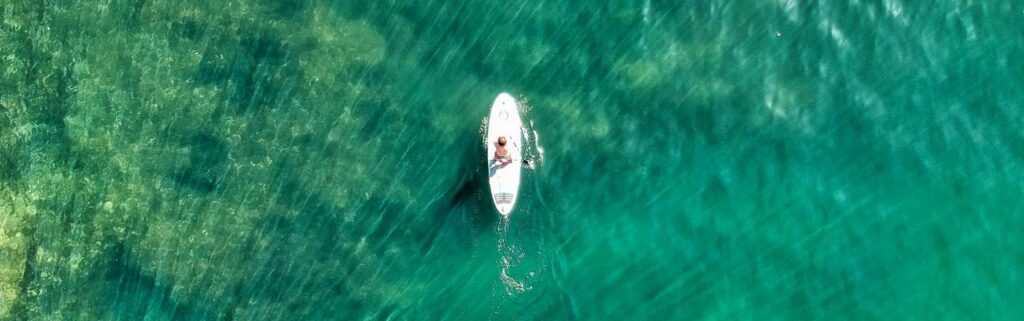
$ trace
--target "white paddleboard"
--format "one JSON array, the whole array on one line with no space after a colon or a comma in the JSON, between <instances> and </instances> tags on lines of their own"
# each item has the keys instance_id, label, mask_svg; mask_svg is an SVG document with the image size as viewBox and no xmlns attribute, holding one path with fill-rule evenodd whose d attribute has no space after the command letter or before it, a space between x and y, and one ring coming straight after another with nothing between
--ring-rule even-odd
<instances>
[{"instance_id":1,"label":"white paddleboard","mask_svg":"<svg viewBox=\"0 0 1024 321\"><path fill-rule=\"evenodd\" d=\"M521 168L522 124L516 101L512 96L506 93L501 93L496 99L492 106L488 122L487 141L487 160L489 179L492 198L497 209L502 215L508 215L512 210L515 204L520 183ZM494 160L498 140L500 136L505 136L507 141L505 146L512 158L512 163L503 164Z\"/></svg>"}]
</instances>

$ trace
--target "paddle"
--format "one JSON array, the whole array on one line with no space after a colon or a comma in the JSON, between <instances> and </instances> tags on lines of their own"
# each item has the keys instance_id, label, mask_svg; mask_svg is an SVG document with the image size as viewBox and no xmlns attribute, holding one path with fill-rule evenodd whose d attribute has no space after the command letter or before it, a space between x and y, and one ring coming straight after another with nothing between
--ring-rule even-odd
<instances>
[{"instance_id":1,"label":"paddle","mask_svg":"<svg viewBox=\"0 0 1024 321\"><path fill-rule=\"evenodd\" d=\"M525 159L522 159L522 164L528 167L530 166L530 164L529 160ZM522 150L518 145L517 143L513 142L513 146L520 150L520 155L523 155Z\"/></svg>"}]
</instances>

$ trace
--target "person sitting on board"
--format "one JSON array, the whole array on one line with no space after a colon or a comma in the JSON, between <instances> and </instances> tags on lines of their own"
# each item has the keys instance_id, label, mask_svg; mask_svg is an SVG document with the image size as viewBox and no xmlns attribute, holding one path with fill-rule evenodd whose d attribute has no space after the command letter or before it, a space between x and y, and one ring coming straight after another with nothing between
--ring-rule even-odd
<instances>
[{"instance_id":1,"label":"person sitting on board","mask_svg":"<svg viewBox=\"0 0 1024 321\"><path fill-rule=\"evenodd\" d=\"M500 136L496 144L496 148L494 158L495 161L500 162L502 166L506 165L512 162L512 158L509 152L505 146L507 143L506 136Z\"/></svg>"}]
</instances>

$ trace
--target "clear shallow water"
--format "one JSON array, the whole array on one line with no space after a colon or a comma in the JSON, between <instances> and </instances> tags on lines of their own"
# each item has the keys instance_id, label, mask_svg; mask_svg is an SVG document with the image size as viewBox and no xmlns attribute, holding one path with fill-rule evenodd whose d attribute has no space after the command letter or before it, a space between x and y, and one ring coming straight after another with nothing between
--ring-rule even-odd
<instances>
[{"instance_id":1,"label":"clear shallow water","mask_svg":"<svg viewBox=\"0 0 1024 321\"><path fill-rule=\"evenodd\" d=\"M781 1L750 4L653 1L509 4L501 2L342 2L214 1L206 4L151 1L3 2L0 14L0 319L126 320L453 319L461 320L606 319L931 319L1018 320L1024 312L1013 299L1022 296L1022 157L1022 6L1014 2L939 1L934 3ZM508 221L498 216L487 197L480 126L494 97L504 90L527 102L538 168L526 173L518 207Z\"/></svg>"}]
</instances>

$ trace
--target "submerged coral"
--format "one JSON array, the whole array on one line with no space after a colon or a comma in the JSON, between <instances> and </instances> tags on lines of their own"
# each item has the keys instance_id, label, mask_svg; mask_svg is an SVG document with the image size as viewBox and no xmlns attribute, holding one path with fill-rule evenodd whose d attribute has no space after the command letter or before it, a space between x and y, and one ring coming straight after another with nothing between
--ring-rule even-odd
<instances>
[{"instance_id":1,"label":"submerged coral","mask_svg":"<svg viewBox=\"0 0 1024 321\"><path fill-rule=\"evenodd\" d=\"M382 300L373 289L359 286L375 277L378 253L368 253L355 236L346 233L342 214L373 195L390 195L382 206L406 203L409 193L404 187L386 186L373 157L381 143L363 129L385 111L375 110L390 93L378 79L386 43L368 24L343 18L325 5L301 5L292 16L282 16L277 4L224 1L188 3L155 2L120 5L81 1L40 8L22 2L4 5L16 14L3 22L12 33L4 34L4 86L16 95L3 95L3 131L2 182L5 206L0 227L0 300L3 314L16 313L23 317L102 319L107 312L88 308L122 300L109 294L127 282L163 293L172 305L219 318L245 314L249 320L283 318L284 307L308 304L310 296L331 297L333 292L349 293L337 300ZM284 282L304 289L305 295L289 296L259 290ZM305 314L344 315L358 312L315 309ZM347 224L368 224L367 220L349 220ZM263 282L249 282L259 274Z\"/></svg>"}]
</instances>

